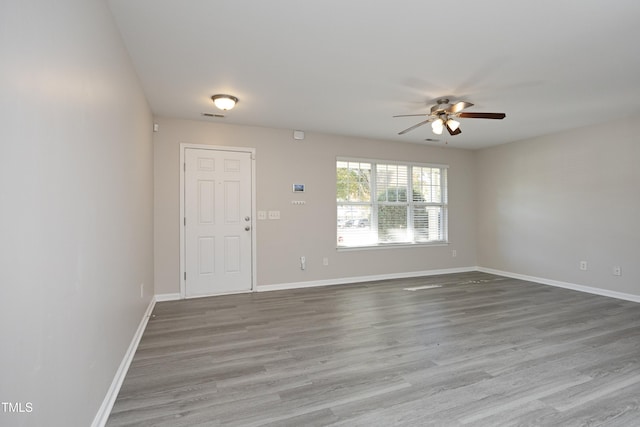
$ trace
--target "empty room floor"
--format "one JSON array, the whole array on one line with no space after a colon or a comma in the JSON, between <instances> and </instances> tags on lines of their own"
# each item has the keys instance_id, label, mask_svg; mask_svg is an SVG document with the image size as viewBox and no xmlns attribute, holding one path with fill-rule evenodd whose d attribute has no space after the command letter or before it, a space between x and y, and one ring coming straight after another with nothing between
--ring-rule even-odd
<instances>
[{"instance_id":1,"label":"empty room floor","mask_svg":"<svg viewBox=\"0 0 640 427\"><path fill-rule=\"evenodd\" d=\"M109 418L108 426L136 425L171 426L322 426L511 425L570 426L596 425L619 426L640 425L640 304L481 273L477 272L293 290L223 296L157 303Z\"/></svg>"}]
</instances>

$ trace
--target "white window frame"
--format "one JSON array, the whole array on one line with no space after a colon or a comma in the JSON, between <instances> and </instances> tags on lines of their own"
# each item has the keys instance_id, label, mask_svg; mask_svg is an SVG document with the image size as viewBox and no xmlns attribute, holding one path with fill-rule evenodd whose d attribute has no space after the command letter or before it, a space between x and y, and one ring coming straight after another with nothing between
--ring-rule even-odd
<instances>
[{"instance_id":1,"label":"white window frame","mask_svg":"<svg viewBox=\"0 0 640 427\"><path fill-rule=\"evenodd\" d=\"M413 178L413 167L439 168L444 172L440 185L442 198L440 203L428 202L417 202L421 205L439 207L443 213L440 232L443 236L443 240L422 241L416 242L414 237L412 242L378 242L374 244L347 246L336 244L339 251L362 250L381 248L426 246L440 246L449 244L448 235L448 173L449 165L444 164L411 162L354 157L336 157L336 171L335 175L337 184L337 162L350 162L367 163L371 164L370 189L371 198L369 202L343 202L336 200L336 212L339 205L365 206L370 207L371 217L370 226L377 228L378 222L377 216L378 212L378 206L387 203L393 206L393 202L379 202L375 196L377 191L376 165L396 165L408 167L407 202L400 205L407 206L407 226L408 232L415 236L413 228L414 221ZM337 237L339 237L340 229L338 225L338 220L336 216L336 227Z\"/></svg>"}]
</instances>

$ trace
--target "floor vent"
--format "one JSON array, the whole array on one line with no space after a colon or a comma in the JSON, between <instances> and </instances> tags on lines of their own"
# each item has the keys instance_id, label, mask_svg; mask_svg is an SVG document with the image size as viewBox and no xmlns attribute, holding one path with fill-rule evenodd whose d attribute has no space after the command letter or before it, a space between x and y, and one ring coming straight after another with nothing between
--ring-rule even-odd
<instances>
[{"instance_id":1,"label":"floor vent","mask_svg":"<svg viewBox=\"0 0 640 427\"><path fill-rule=\"evenodd\" d=\"M427 289L440 288L443 286L441 285L426 285L422 286L405 288L402 290L410 291L414 291Z\"/></svg>"},{"instance_id":2,"label":"floor vent","mask_svg":"<svg viewBox=\"0 0 640 427\"><path fill-rule=\"evenodd\" d=\"M501 278L497 278L493 279L494 278L490 279L470 280L469 281L461 282L457 283L460 285L477 284L481 284L495 282L500 281L506 279Z\"/></svg>"}]
</instances>

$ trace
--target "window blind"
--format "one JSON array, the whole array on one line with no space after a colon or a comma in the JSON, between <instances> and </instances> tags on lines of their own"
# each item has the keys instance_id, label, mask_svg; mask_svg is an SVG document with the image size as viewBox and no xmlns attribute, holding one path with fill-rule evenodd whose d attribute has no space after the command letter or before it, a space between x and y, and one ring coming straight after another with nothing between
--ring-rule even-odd
<instances>
[{"instance_id":1,"label":"window blind","mask_svg":"<svg viewBox=\"0 0 640 427\"><path fill-rule=\"evenodd\" d=\"M336 163L337 207L337 247L358 247L405 244L425 244L447 241L447 166L349 159L338 159Z\"/></svg>"}]
</instances>

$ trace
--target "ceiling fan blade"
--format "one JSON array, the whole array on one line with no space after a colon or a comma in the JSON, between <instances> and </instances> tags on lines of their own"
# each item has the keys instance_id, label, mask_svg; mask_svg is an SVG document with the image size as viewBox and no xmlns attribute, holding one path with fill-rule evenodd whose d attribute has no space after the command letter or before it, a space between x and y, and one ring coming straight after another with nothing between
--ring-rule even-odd
<instances>
[{"instance_id":1,"label":"ceiling fan blade","mask_svg":"<svg viewBox=\"0 0 640 427\"><path fill-rule=\"evenodd\" d=\"M466 112L462 112L457 114L458 117L465 118L470 118L493 119L502 119L506 117L506 114L502 113L486 113Z\"/></svg>"},{"instance_id":2,"label":"ceiling fan blade","mask_svg":"<svg viewBox=\"0 0 640 427\"><path fill-rule=\"evenodd\" d=\"M419 127L431 121L431 118L427 118L429 119L423 121L404 130L398 133L398 135L402 135Z\"/></svg>"},{"instance_id":3,"label":"ceiling fan blade","mask_svg":"<svg viewBox=\"0 0 640 427\"><path fill-rule=\"evenodd\" d=\"M455 114L461 111L474 105L474 104L468 102L462 101L460 101L453 105L448 109L446 111L451 114Z\"/></svg>"},{"instance_id":4,"label":"ceiling fan blade","mask_svg":"<svg viewBox=\"0 0 640 427\"><path fill-rule=\"evenodd\" d=\"M427 116L430 114L426 114L424 113L422 114L414 114L396 115L392 116L393 118L400 117L412 117L423 116Z\"/></svg>"},{"instance_id":5,"label":"ceiling fan blade","mask_svg":"<svg viewBox=\"0 0 640 427\"><path fill-rule=\"evenodd\" d=\"M452 130L448 123L449 122L445 123L445 126L450 135L453 136L461 134L462 132L460 128L461 127L459 127L454 130Z\"/></svg>"}]
</instances>

